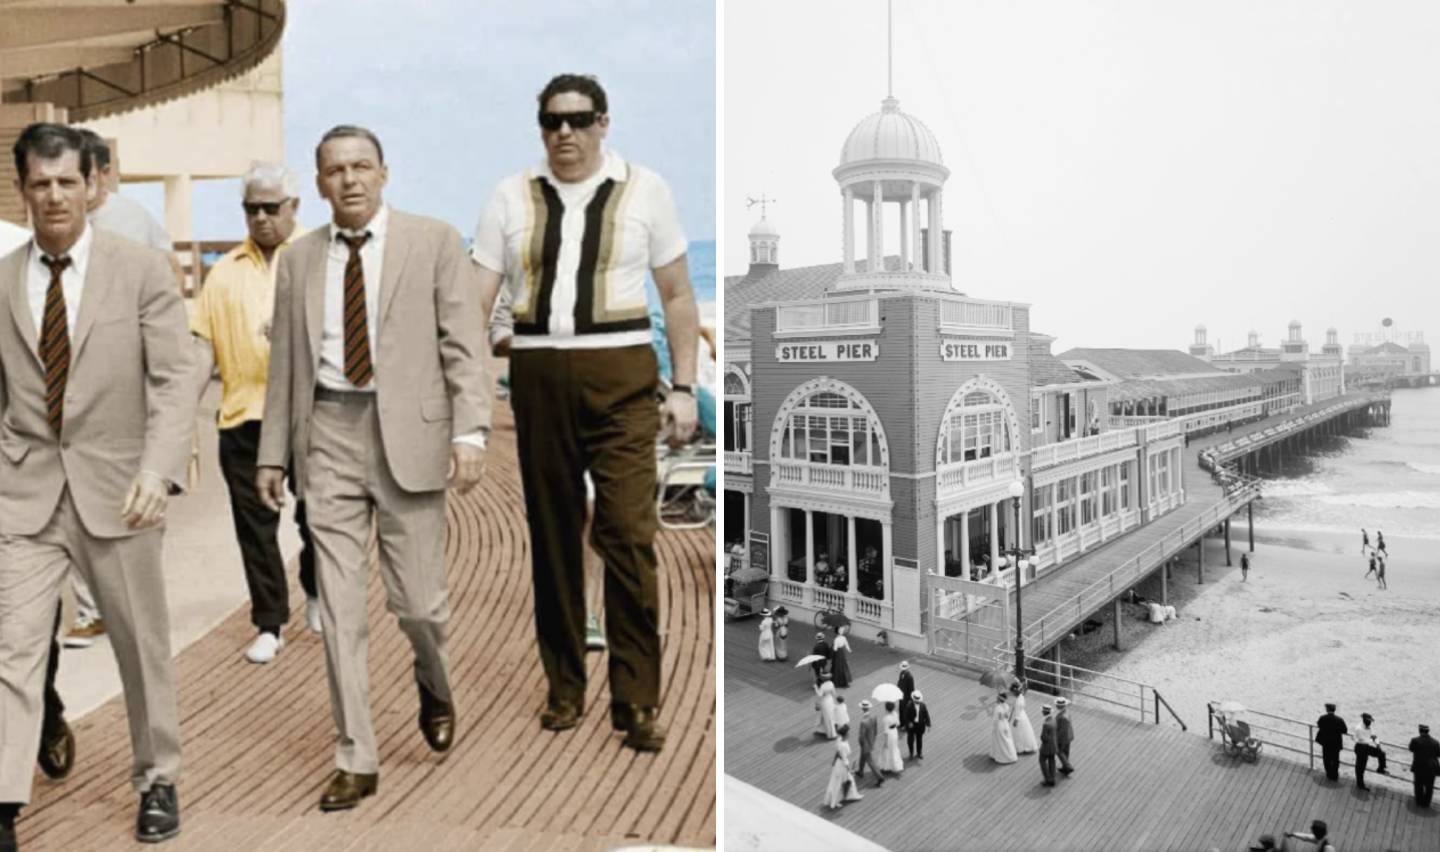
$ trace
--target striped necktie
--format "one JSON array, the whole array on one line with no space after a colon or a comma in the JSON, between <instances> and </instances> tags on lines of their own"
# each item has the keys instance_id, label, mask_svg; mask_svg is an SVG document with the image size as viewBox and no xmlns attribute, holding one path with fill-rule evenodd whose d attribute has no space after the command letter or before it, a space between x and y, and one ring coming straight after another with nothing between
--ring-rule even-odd
<instances>
[{"instance_id":1,"label":"striped necktie","mask_svg":"<svg viewBox=\"0 0 1440 852\"><path fill-rule=\"evenodd\" d=\"M344 370L347 379L357 388L365 387L374 378L369 340L364 272L359 251L372 235L366 232L353 237L342 234L338 237L349 247L349 256L344 270L343 319L344 349Z\"/></svg>"},{"instance_id":2,"label":"striped necktie","mask_svg":"<svg viewBox=\"0 0 1440 852\"><path fill-rule=\"evenodd\" d=\"M67 311L62 283L63 272L73 263L68 255L57 258L42 256L41 261L50 271L50 279L46 294L41 326L40 353L45 370L47 420L57 437L62 433L64 397L70 362L70 343L68 329Z\"/></svg>"}]
</instances>

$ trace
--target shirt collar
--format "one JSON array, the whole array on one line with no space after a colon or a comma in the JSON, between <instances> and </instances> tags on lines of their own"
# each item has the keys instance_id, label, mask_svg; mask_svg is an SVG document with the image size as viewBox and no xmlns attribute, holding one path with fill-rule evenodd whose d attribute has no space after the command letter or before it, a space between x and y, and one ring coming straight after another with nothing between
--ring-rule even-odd
<instances>
[{"instance_id":1,"label":"shirt collar","mask_svg":"<svg viewBox=\"0 0 1440 852\"><path fill-rule=\"evenodd\" d=\"M367 231L371 234L370 243L380 243L384 241L388 226L388 219L389 209L387 204L382 204L367 225L358 230L343 229L332 221L330 225L330 241L333 243L337 242L340 235L353 237Z\"/></svg>"},{"instance_id":2,"label":"shirt collar","mask_svg":"<svg viewBox=\"0 0 1440 852\"><path fill-rule=\"evenodd\" d=\"M94 225L87 220L86 225L81 235L65 254L71 261L71 268L80 276L80 280L84 281L93 242ZM31 238L31 263L44 271L48 277L49 269L41 262L45 254L34 237Z\"/></svg>"},{"instance_id":3,"label":"shirt collar","mask_svg":"<svg viewBox=\"0 0 1440 852\"><path fill-rule=\"evenodd\" d=\"M266 265L264 253L251 236L247 236L241 245L241 255L249 259L263 269ZM289 237L280 243L275 250L275 255L278 256L279 252L289 246L294 240L303 235L304 229L297 224Z\"/></svg>"},{"instance_id":4,"label":"shirt collar","mask_svg":"<svg viewBox=\"0 0 1440 852\"><path fill-rule=\"evenodd\" d=\"M596 174L579 183L593 182L598 183L607 178L612 178L618 182L625 181L628 176L628 165L622 157L612 149L606 148L603 152L603 158L601 166ZM565 183L554 176L549 166L547 159L542 159L532 170L533 176L542 177L553 184Z\"/></svg>"}]
</instances>

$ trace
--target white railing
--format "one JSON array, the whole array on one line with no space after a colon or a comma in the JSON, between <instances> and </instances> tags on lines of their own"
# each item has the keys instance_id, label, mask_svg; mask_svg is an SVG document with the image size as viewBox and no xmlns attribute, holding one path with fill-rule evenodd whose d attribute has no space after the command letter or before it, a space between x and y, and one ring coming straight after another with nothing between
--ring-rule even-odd
<instances>
[{"instance_id":1,"label":"white railing","mask_svg":"<svg viewBox=\"0 0 1440 852\"><path fill-rule=\"evenodd\" d=\"M812 587L812 599L816 608L820 609L845 611L847 592L817 587Z\"/></svg>"},{"instance_id":2,"label":"white railing","mask_svg":"<svg viewBox=\"0 0 1440 852\"><path fill-rule=\"evenodd\" d=\"M940 324L943 329L980 330L993 331L998 330L1013 331L1013 315L1012 306L1008 304L965 299L946 299L941 302L941 311Z\"/></svg>"},{"instance_id":3,"label":"white railing","mask_svg":"<svg viewBox=\"0 0 1440 852\"><path fill-rule=\"evenodd\" d=\"M1264 401L1255 400L1223 408L1184 416L1177 418L1182 425L1182 430L1187 433L1234 421L1257 419L1264 416Z\"/></svg>"},{"instance_id":4,"label":"white railing","mask_svg":"<svg viewBox=\"0 0 1440 852\"><path fill-rule=\"evenodd\" d=\"M995 481L1002 478L1008 481L1020 478L1019 457L1013 453L1007 453L996 456L965 462L952 462L940 465L937 471L937 493L942 494L964 489L975 484Z\"/></svg>"},{"instance_id":5,"label":"white railing","mask_svg":"<svg viewBox=\"0 0 1440 852\"><path fill-rule=\"evenodd\" d=\"M1031 452L1031 461L1032 469L1041 469L1103 453L1138 445L1137 429L1123 429L1064 441L1035 448Z\"/></svg>"},{"instance_id":6,"label":"white railing","mask_svg":"<svg viewBox=\"0 0 1440 852\"><path fill-rule=\"evenodd\" d=\"M1167 421L1167 417L1158 415L1152 416L1122 416L1110 415L1108 419L1108 425L1111 430L1151 425Z\"/></svg>"},{"instance_id":7,"label":"white railing","mask_svg":"<svg viewBox=\"0 0 1440 852\"><path fill-rule=\"evenodd\" d=\"M1151 443L1183 433L1183 424L1178 420L1167 420L1163 422L1142 427L1144 432L1146 443Z\"/></svg>"},{"instance_id":8,"label":"white railing","mask_svg":"<svg viewBox=\"0 0 1440 852\"><path fill-rule=\"evenodd\" d=\"M727 474L753 474L751 452L724 451L724 469Z\"/></svg>"},{"instance_id":9,"label":"white railing","mask_svg":"<svg viewBox=\"0 0 1440 852\"><path fill-rule=\"evenodd\" d=\"M1130 530L1139 524L1140 512L1136 509L1128 509L1115 512L1062 536L1056 537L1035 547L1035 555L1031 561L1038 570L1051 567Z\"/></svg>"},{"instance_id":10,"label":"white railing","mask_svg":"<svg viewBox=\"0 0 1440 852\"><path fill-rule=\"evenodd\" d=\"M830 299L776 306L776 332L814 331L874 328L878 326L878 300L874 298L859 299Z\"/></svg>"},{"instance_id":11,"label":"white railing","mask_svg":"<svg viewBox=\"0 0 1440 852\"><path fill-rule=\"evenodd\" d=\"M808 587L802 583L772 576L769 580L771 597L786 603L804 605L807 601L806 591Z\"/></svg>"},{"instance_id":12,"label":"white railing","mask_svg":"<svg viewBox=\"0 0 1440 852\"><path fill-rule=\"evenodd\" d=\"M771 462L772 475L771 486L809 489L815 488L833 491L881 496L889 493L888 473L887 468L835 465L787 460Z\"/></svg>"},{"instance_id":13,"label":"white railing","mask_svg":"<svg viewBox=\"0 0 1440 852\"><path fill-rule=\"evenodd\" d=\"M850 597L854 605L853 617L858 620L884 627L892 626L892 618L893 606L890 602L875 600L859 595L855 595Z\"/></svg>"}]
</instances>

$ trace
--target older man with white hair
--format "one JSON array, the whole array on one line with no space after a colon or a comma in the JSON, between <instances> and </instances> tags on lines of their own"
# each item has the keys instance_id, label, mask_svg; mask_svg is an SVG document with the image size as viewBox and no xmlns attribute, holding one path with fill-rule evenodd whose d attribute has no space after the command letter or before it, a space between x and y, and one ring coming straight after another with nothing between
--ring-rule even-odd
<instances>
[{"instance_id":1,"label":"older man with white hair","mask_svg":"<svg viewBox=\"0 0 1440 852\"><path fill-rule=\"evenodd\" d=\"M207 276L191 320L191 330L200 345L201 390L214 367L218 366L224 394L217 414L220 464L230 493L232 513L252 603L252 622L259 632L246 652L247 660L261 664L271 662L283 646L281 629L289 617L288 589L278 537L279 514L266 506L255 489L256 464L265 400L270 355L269 328L275 297L276 257L297 235L298 184L293 173L283 165L257 162L245 176L241 190L248 237L218 261ZM302 502L297 502L295 516L303 543L300 578L308 600L307 617L311 631L320 632L313 550Z\"/></svg>"}]
</instances>

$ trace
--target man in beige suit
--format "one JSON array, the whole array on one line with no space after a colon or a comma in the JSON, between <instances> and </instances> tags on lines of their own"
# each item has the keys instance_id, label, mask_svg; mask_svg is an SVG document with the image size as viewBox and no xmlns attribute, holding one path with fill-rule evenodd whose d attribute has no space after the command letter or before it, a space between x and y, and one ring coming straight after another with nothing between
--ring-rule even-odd
<instances>
[{"instance_id":1,"label":"man in beige suit","mask_svg":"<svg viewBox=\"0 0 1440 852\"><path fill-rule=\"evenodd\" d=\"M86 225L85 197L94 173L82 139L72 128L34 123L23 131L14 148L20 190L35 225L35 240L0 259L0 368L0 625L0 844L14 844L13 817L30 796L33 761L41 729L41 693L56 604L71 561L95 591L121 672L134 754L132 780L141 797L136 839L155 843L179 832L179 811L175 788L181 759L161 555L165 502L184 483L195 413L185 312L164 255Z\"/></svg>"},{"instance_id":2,"label":"man in beige suit","mask_svg":"<svg viewBox=\"0 0 1440 852\"><path fill-rule=\"evenodd\" d=\"M332 224L297 239L279 261L269 378L258 458L257 489L272 510L284 505L283 468L292 455L298 498L306 501L316 551L321 618L337 738L336 769L320 799L322 811L352 808L378 788L378 754L368 700L366 585L371 525L376 527L388 604L415 649L421 732L433 751L449 751L456 728L443 630L449 614L444 569L446 484L465 492L481 478L490 419L488 385L483 366L484 330L472 268L456 231L448 225L388 208L380 196L388 177L379 140L367 129L341 125L327 132L316 149L318 189L332 207Z\"/></svg>"}]
</instances>

